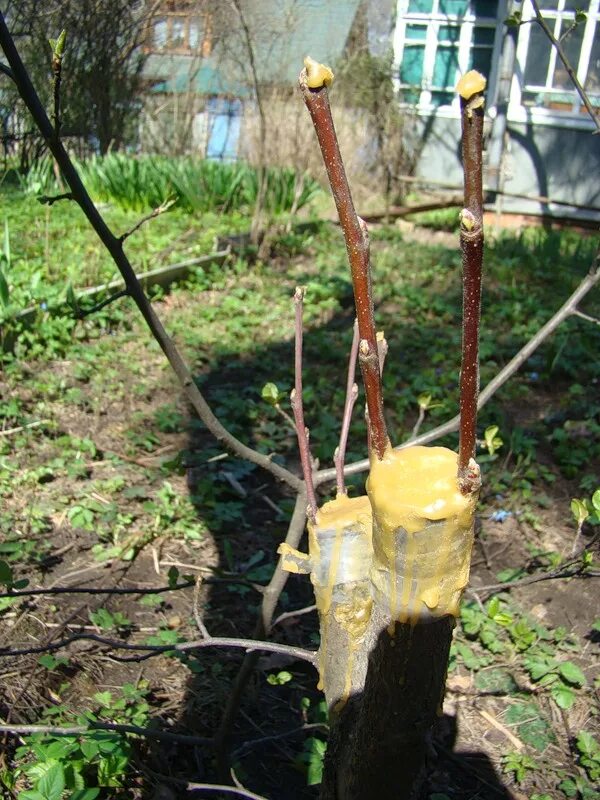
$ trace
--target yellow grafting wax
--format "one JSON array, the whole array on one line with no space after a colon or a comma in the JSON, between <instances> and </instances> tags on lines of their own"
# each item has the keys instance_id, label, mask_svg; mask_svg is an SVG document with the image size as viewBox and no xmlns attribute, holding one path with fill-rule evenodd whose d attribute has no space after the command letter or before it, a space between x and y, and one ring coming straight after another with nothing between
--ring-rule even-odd
<instances>
[{"instance_id":1,"label":"yellow grafting wax","mask_svg":"<svg viewBox=\"0 0 600 800\"><path fill-rule=\"evenodd\" d=\"M304 64L307 76L306 83L309 88L316 89L326 86L330 86L334 78L334 74L330 67L320 63L308 56L304 60Z\"/></svg>"},{"instance_id":2,"label":"yellow grafting wax","mask_svg":"<svg viewBox=\"0 0 600 800\"><path fill-rule=\"evenodd\" d=\"M487 82L485 77L475 70L470 70L461 77L456 87L456 90L463 99L468 100L475 94L483 92L485 90Z\"/></svg>"},{"instance_id":3,"label":"yellow grafting wax","mask_svg":"<svg viewBox=\"0 0 600 800\"><path fill-rule=\"evenodd\" d=\"M476 495L462 495L457 482L458 455L447 448L418 446L399 450L388 449L381 461L373 456L367 488L373 511L373 542L374 556L372 580L378 594L389 599L392 630L394 621L413 622L447 614L457 616L460 597L468 580Z\"/></svg>"}]
</instances>

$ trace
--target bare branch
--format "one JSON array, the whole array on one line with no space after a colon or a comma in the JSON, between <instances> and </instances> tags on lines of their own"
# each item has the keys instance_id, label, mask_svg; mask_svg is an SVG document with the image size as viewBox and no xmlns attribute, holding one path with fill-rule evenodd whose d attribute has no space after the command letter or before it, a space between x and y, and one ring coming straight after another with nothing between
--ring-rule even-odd
<instances>
[{"instance_id":1,"label":"bare branch","mask_svg":"<svg viewBox=\"0 0 600 800\"><path fill-rule=\"evenodd\" d=\"M285 468L272 461L270 457L243 444L226 429L217 418L199 390L187 365L162 325L137 278L134 270L123 249L122 243L111 231L93 203L61 141L55 137L53 127L33 86L9 32L2 14L0 14L0 43L13 72L18 90L55 159L75 199L118 268L132 297L152 334L170 363L195 411L214 437L239 456L261 467L296 491L302 486L302 480Z\"/></svg>"},{"instance_id":2,"label":"bare branch","mask_svg":"<svg viewBox=\"0 0 600 800\"><path fill-rule=\"evenodd\" d=\"M67 192L57 195L50 196L42 195L37 197L38 202L39 202L43 205L48 205L50 206L57 202L64 200L72 201L76 199L72 192Z\"/></svg>"},{"instance_id":3,"label":"bare branch","mask_svg":"<svg viewBox=\"0 0 600 800\"><path fill-rule=\"evenodd\" d=\"M356 383L354 382L358 352L359 340L358 323L355 318L353 329L353 336L350 353L348 367L345 404L339 443L334 455L334 461L336 472L337 490L338 494L346 494L344 476L344 466L347 443L352 413L358 394L358 388Z\"/></svg>"},{"instance_id":4,"label":"bare branch","mask_svg":"<svg viewBox=\"0 0 600 800\"><path fill-rule=\"evenodd\" d=\"M462 155L464 174L464 198L465 206L461 213L460 237L463 269L463 322L462 353L460 377L460 413L458 479L461 491L466 494L474 489L469 464L475 455L477 412L477 401L479 389L479 336L481 309L481 282L484 238L483 232L482 154L483 114L485 79L474 70L462 77L457 86L460 96L462 132Z\"/></svg>"},{"instance_id":5,"label":"bare branch","mask_svg":"<svg viewBox=\"0 0 600 800\"><path fill-rule=\"evenodd\" d=\"M141 660L168 652L189 652L210 647L227 647L244 649L248 652L257 651L273 652L289 656L316 665L316 653L296 647L276 643L225 637L210 637L206 639L169 645L131 644L123 641L111 639L97 634L87 633L76 633L68 637L42 646L36 646L29 648L0 648L0 658L13 657L55 651L63 648L74 642L83 640L96 642L117 650L135 651L146 653L142 658L125 659L112 656L118 660Z\"/></svg>"},{"instance_id":6,"label":"bare branch","mask_svg":"<svg viewBox=\"0 0 600 800\"><path fill-rule=\"evenodd\" d=\"M600 319L597 318L575 309L572 313L577 316L587 321L595 324L600 326Z\"/></svg>"},{"instance_id":7,"label":"bare branch","mask_svg":"<svg viewBox=\"0 0 600 800\"><path fill-rule=\"evenodd\" d=\"M0 598L11 597L25 597L51 595L72 594L103 595L143 595L156 594L188 588L194 586L194 581L189 581L179 584L147 588L136 587L128 588L122 588L118 587L110 588L84 587L58 587L31 589L15 590L8 592L0 592Z\"/></svg>"},{"instance_id":8,"label":"bare branch","mask_svg":"<svg viewBox=\"0 0 600 800\"><path fill-rule=\"evenodd\" d=\"M3 63L0 62L0 72L8 77L12 80L14 80L14 77L12 71L8 66Z\"/></svg>"},{"instance_id":9,"label":"bare branch","mask_svg":"<svg viewBox=\"0 0 600 800\"><path fill-rule=\"evenodd\" d=\"M23 425L4 430L0 430L0 436L7 436L22 432L26 430L34 428L52 422L48 419L46 419L36 421Z\"/></svg>"},{"instance_id":10,"label":"bare branch","mask_svg":"<svg viewBox=\"0 0 600 800\"><path fill-rule=\"evenodd\" d=\"M293 409L303 475L307 491L308 507L308 514L313 522L317 513L317 504L314 486L312 478L312 462L309 443L309 431L305 425L303 403L302 364L303 330L303 309L304 289L297 286L294 295L295 317L295 356L294 361L295 387L291 394L291 405Z\"/></svg>"},{"instance_id":11,"label":"bare branch","mask_svg":"<svg viewBox=\"0 0 600 800\"><path fill-rule=\"evenodd\" d=\"M272 622L272 628L278 625L287 619L294 618L301 616L305 614L310 613L317 610L317 606L313 604L304 608L293 611L285 612L281 614Z\"/></svg>"},{"instance_id":12,"label":"bare branch","mask_svg":"<svg viewBox=\"0 0 600 800\"><path fill-rule=\"evenodd\" d=\"M595 125L598 133L600 130L600 119L598 114L594 108L584 88L580 82L564 50L560 41L556 38L546 22L540 10L539 3L535 0L531 0L531 4L535 14L535 20L538 24L555 49L567 72L588 113Z\"/></svg>"},{"instance_id":13,"label":"bare branch","mask_svg":"<svg viewBox=\"0 0 600 800\"><path fill-rule=\"evenodd\" d=\"M230 794L250 800L268 800L263 796L252 792L246 789L234 786L222 784L194 783L187 783L187 791L197 791L220 792L226 794Z\"/></svg>"},{"instance_id":14,"label":"bare branch","mask_svg":"<svg viewBox=\"0 0 600 800\"><path fill-rule=\"evenodd\" d=\"M119 241L123 242L138 230L147 222L166 212L176 204L178 197L167 199L145 216L140 219L134 226L119 237Z\"/></svg>"},{"instance_id":15,"label":"bare branch","mask_svg":"<svg viewBox=\"0 0 600 800\"><path fill-rule=\"evenodd\" d=\"M201 737L175 733L147 728L126 724L92 722L88 725L64 726L37 725L0 724L0 733L12 733L18 735L24 735L47 734L56 737L62 737L79 736L87 734L92 734L98 731L110 731L118 733L128 733L137 735L141 737L192 745L211 745L213 740L207 737Z\"/></svg>"},{"instance_id":16,"label":"bare branch","mask_svg":"<svg viewBox=\"0 0 600 800\"><path fill-rule=\"evenodd\" d=\"M118 300L129 295L129 290L126 288L113 294L89 308L83 308L79 307L75 309L75 317L80 320L92 315Z\"/></svg>"},{"instance_id":17,"label":"bare branch","mask_svg":"<svg viewBox=\"0 0 600 800\"><path fill-rule=\"evenodd\" d=\"M359 356L367 403L372 446L378 457L382 458L389 443L383 411L383 399L377 347L371 284L369 244L366 224L356 214L332 118L326 85L310 89L307 82L307 70L301 72L299 81L304 100L311 116L321 151L343 231L351 269L360 338Z\"/></svg>"}]
</instances>

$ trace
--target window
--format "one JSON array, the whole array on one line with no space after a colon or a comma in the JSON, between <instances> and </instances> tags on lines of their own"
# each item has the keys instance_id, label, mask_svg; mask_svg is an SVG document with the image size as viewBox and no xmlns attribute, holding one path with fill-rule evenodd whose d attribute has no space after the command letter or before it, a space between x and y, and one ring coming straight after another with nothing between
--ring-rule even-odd
<instances>
[{"instance_id":1,"label":"window","mask_svg":"<svg viewBox=\"0 0 600 800\"><path fill-rule=\"evenodd\" d=\"M152 43L155 50L162 50L166 47L168 40L168 24L166 19L158 19L153 26L153 32Z\"/></svg>"},{"instance_id":2,"label":"window","mask_svg":"<svg viewBox=\"0 0 600 800\"><path fill-rule=\"evenodd\" d=\"M576 113L585 110L566 70L555 49L538 25L534 22L520 26L517 58L523 77L520 89L520 102L526 107L551 109L557 111ZM594 105L600 106L600 43L599 0L542 0L540 10L555 37L560 40L567 57ZM526 2L523 9L523 21L534 17L531 4ZM577 9L586 11L587 19L575 25L575 13ZM518 102L519 98L513 95L513 101Z\"/></svg>"},{"instance_id":3,"label":"window","mask_svg":"<svg viewBox=\"0 0 600 800\"><path fill-rule=\"evenodd\" d=\"M172 12L156 20L152 26L149 49L153 51L170 51L185 54L200 53L204 56L210 55L211 49L211 35L210 20L208 15L200 16L190 16L183 12Z\"/></svg>"},{"instance_id":4,"label":"window","mask_svg":"<svg viewBox=\"0 0 600 800\"><path fill-rule=\"evenodd\" d=\"M186 20L181 17L172 18L171 33L171 40L170 44L171 48L179 50L185 48L185 34Z\"/></svg>"},{"instance_id":5,"label":"window","mask_svg":"<svg viewBox=\"0 0 600 800\"><path fill-rule=\"evenodd\" d=\"M400 0L394 45L397 68L397 85L405 102L417 105L422 108L438 107L455 103L455 86L460 76L473 67L489 77L492 69L492 58L499 28L496 18L498 3L493 0Z\"/></svg>"}]
</instances>

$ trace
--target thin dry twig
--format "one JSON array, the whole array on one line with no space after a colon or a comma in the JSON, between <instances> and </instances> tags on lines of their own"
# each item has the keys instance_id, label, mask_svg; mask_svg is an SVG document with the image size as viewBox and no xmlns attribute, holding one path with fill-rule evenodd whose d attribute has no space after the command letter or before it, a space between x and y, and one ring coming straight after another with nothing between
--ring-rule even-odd
<instances>
[{"instance_id":1,"label":"thin dry twig","mask_svg":"<svg viewBox=\"0 0 600 800\"><path fill-rule=\"evenodd\" d=\"M4 430L0 430L0 436L7 436L22 432L26 430L34 428L46 424L48 424L52 421L48 419L42 419L34 422Z\"/></svg>"},{"instance_id":2,"label":"thin dry twig","mask_svg":"<svg viewBox=\"0 0 600 800\"><path fill-rule=\"evenodd\" d=\"M274 652L316 665L316 653L297 647L272 642L224 637L212 637L196 641L179 643L167 645L133 644L95 634L82 632L74 634L63 639L43 645L26 648L0 648L0 658L12 657L56 651L65 647L77 641L90 641L109 646L115 650L138 651L146 654L137 658L125 659L112 656L118 660L125 660L140 661L167 652L189 652L210 647L222 647L241 648L248 652L255 651Z\"/></svg>"},{"instance_id":3,"label":"thin dry twig","mask_svg":"<svg viewBox=\"0 0 600 800\"><path fill-rule=\"evenodd\" d=\"M310 613L317 610L317 606L315 604L293 611L285 612L281 614L272 622L272 628L278 625L287 619L294 618L301 616L305 614Z\"/></svg>"},{"instance_id":4,"label":"thin dry twig","mask_svg":"<svg viewBox=\"0 0 600 800\"><path fill-rule=\"evenodd\" d=\"M222 784L196 783L187 783L187 791L199 791L220 792L226 794L230 794L250 800L269 800L261 795L259 795L244 788Z\"/></svg>"},{"instance_id":5,"label":"thin dry twig","mask_svg":"<svg viewBox=\"0 0 600 800\"><path fill-rule=\"evenodd\" d=\"M300 74L299 83L305 103L312 119L319 144L344 235L351 270L360 339L359 346L359 357L368 408L371 444L378 458L382 458L389 443L383 411L383 397L377 345L371 284L369 240L366 223L359 218L355 210L332 118L326 85L310 89L307 82L307 72L304 68Z\"/></svg>"},{"instance_id":6,"label":"thin dry twig","mask_svg":"<svg viewBox=\"0 0 600 800\"><path fill-rule=\"evenodd\" d=\"M94 587L54 587L31 589L14 590L7 592L0 592L0 598L11 597L24 597L50 595L73 594L106 595L143 595L156 594L184 589L194 586L194 581L187 581L180 584L146 588L138 587L125 588L117 587L102 588Z\"/></svg>"},{"instance_id":7,"label":"thin dry twig","mask_svg":"<svg viewBox=\"0 0 600 800\"><path fill-rule=\"evenodd\" d=\"M309 443L309 430L305 425L303 402L302 366L303 332L303 310L304 288L298 286L295 290L293 301L295 309L295 353L294 362L295 384L290 396L291 404L294 416L303 475L307 491L308 509L309 518L314 522L318 508L312 476L312 462Z\"/></svg>"},{"instance_id":8,"label":"thin dry twig","mask_svg":"<svg viewBox=\"0 0 600 800\"><path fill-rule=\"evenodd\" d=\"M195 583L193 597L193 612L195 621L199 631L204 639L210 639L211 636L202 619L199 606L200 592L203 582L202 574L197 576Z\"/></svg>"},{"instance_id":9,"label":"thin dry twig","mask_svg":"<svg viewBox=\"0 0 600 800\"><path fill-rule=\"evenodd\" d=\"M138 230L147 222L155 218L164 213L174 206L178 198L174 197L175 198L169 198L164 201L161 204L139 220L134 226L120 236L119 241L123 242Z\"/></svg>"},{"instance_id":10,"label":"thin dry twig","mask_svg":"<svg viewBox=\"0 0 600 800\"><path fill-rule=\"evenodd\" d=\"M356 369L356 363L358 354L359 340L358 322L355 318L353 329L353 336L349 358L345 402L339 444L334 454L334 461L336 473L337 494L346 494L344 475L345 456L352 413L358 394L358 386L354 381Z\"/></svg>"},{"instance_id":11,"label":"thin dry twig","mask_svg":"<svg viewBox=\"0 0 600 800\"><path fill-rule=\"evenodd\" d=\"M63 737L78 736L95 733L99 731L106 731L135 734L142 737L191 745L211 745L213 740L208 737L201 737L175 733L136 726L127 724L93 722L88 725L64 726L38 725L0 724L0 733L11 733L17 735L47 734L57 737Z\"/></svg>"}]
</instances>

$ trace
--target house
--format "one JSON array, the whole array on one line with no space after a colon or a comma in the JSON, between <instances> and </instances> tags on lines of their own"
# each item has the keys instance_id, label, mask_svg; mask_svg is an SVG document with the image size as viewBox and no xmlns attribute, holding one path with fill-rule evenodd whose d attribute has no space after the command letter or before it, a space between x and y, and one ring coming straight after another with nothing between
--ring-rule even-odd
<instances>
[{"instance_id":1,"label":"house","mask_svg":"<svg viewBox=\"0 0 600 800\"><path fill-rule=\"evenodd\" d=\"M225 160L248 156L258 135L256 94L280 87L283 97L292 97L300 65L305 54L334 65L349 53L364 47L377 56L393 51L393 81L410 137L415 175L434 183L461 186L459 103L454 88L461 74L474 67L488 77L485 137L485 182L488 189L504 192L495 196L495 210L600 220L600 139L592 134L595 128L553 47L533 18L531 0L262 0L241 0L243 19L235 11L235 3L222 0L166 0L151 21L148 32L146 75L150 85L140 136L145 149L168 148L170 152L189 152ZM600 109L600 0L541 0L542 12L565 51L593 104ZM281 105L279 117L287 119L291 131L293 115L303 113L298 102L291 99ZM343 149L351 160L368 151L368 129L361 129L362 143ZM510 28L503 23L515 11L522 14L523 25ZM279 145L291 137L290 130L271 138ZM575 24L575 10L584 10L587 15ZM274 164L286 161L282 153L273 153ZM309 140L295 140L296 152Z\"/></svg>"},{"instance_id":2,"label":"house","mask_svg":"<svg viewBox=\"0 0 600 800\"><path fill-rule=\"evenodd\" d=\"M149 23L146 48L148 55L145 72L150 88L146 101L141 134L142 146L150 150L168 146L170 152L195 152L211 158L231 160L242 154L243 118L255 112L256 90L278 87L290 91L295 87L303 59L309 53L320 60L330 63L335 62L343 52L355 19L360 0L254 0L240 3L243 19L236 13L234 5L224 0L167 0Z\"/></svg>"},{"instance_id":3,"label":"house","mask_svg":"<svg viewBox=\"0 0 600 800\"><path fill-rule=\"evenodd\" d=\"M454 88L460 75L473 67L488 77L485 158L485 184L493 189L503 189L508 195L497 198L495 206L498 210L600 220L600 137L593 135L595 128L565 68L544 32L532 19L534 12L530 1L488 0L398 0L393 38L395 83L401 104L413 115L422 140L416 175L435 181L459 186L461 179L459 142L460 120L458 100ZM600 23L599 0L540 0L541 11L555 37L561 40L567 56L595 108L600 112ZM513 12L521 12L523 25L508 28L504 22ZM586 17L575 25L575 11L584 10Z\"/></svg>"}]
</instances>

